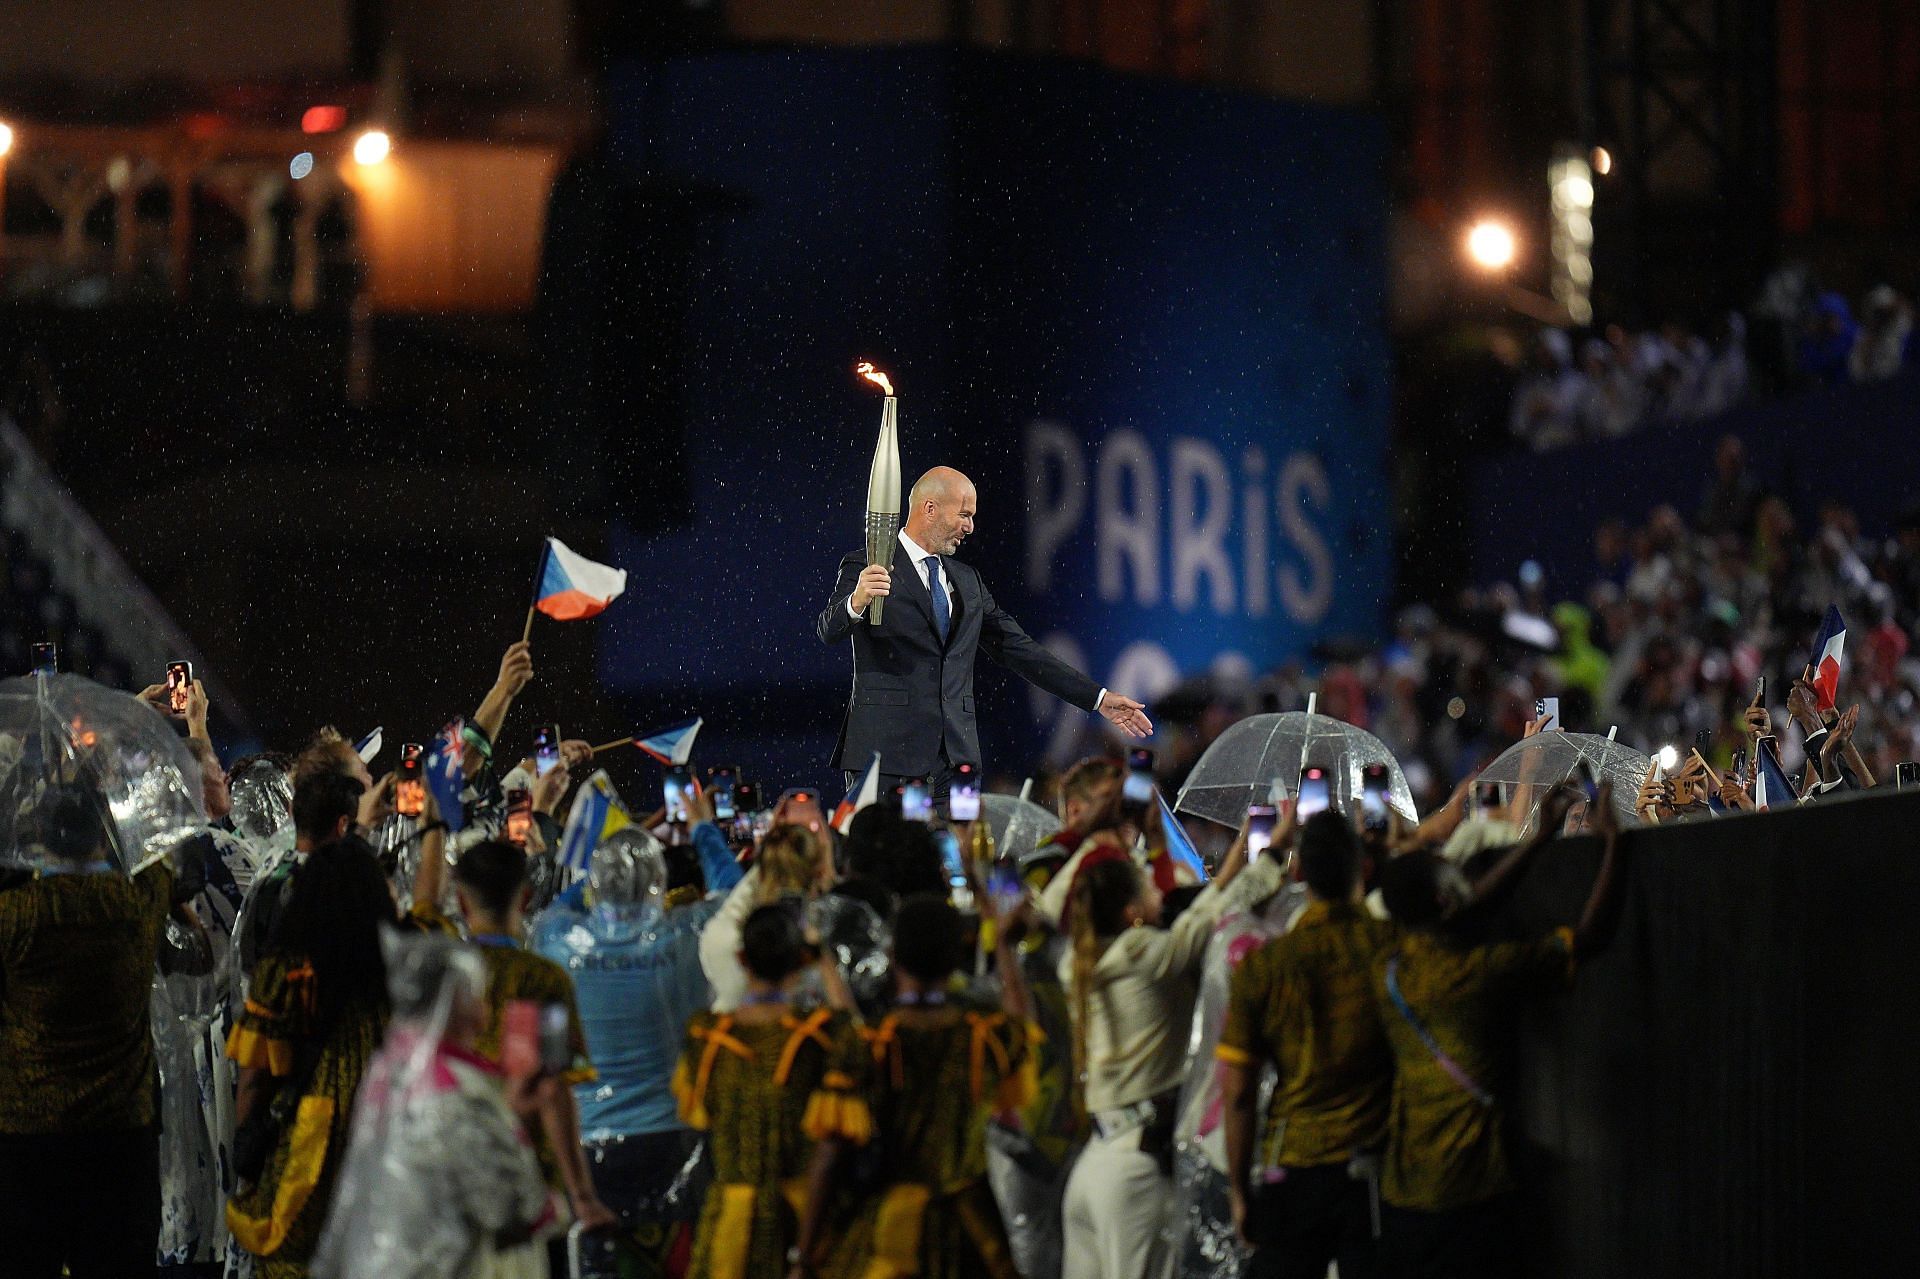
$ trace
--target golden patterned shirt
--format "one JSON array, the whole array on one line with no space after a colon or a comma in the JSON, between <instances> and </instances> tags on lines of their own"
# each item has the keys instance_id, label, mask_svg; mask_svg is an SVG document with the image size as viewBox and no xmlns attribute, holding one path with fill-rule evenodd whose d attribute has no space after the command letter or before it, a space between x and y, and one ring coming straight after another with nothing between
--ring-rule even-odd
<instances>
[{"instance_id":1,"label":"golden patterned shirt","mask_svg":"<svg viewBox=\"0 0 1920 1279\"><path fill-rule=\"evenodd\" d=\"M1224 1028L1215 1055L1222 1061L1251 1068L1272 1061L1279 1076L1268 1110L1265 1146L1270 1163L1303 1168L1345 1161L1357 1151L1377 1145L1385 1132L1394 1063L1371 991L1372 961L1394 936L1392 925L1373 919L1356 904L1313 902L1301 914L1292 930L1248 954L1233 974Z\"/></svg>"},{"instance_id":2,"label":"golden patterned shirt","mask_svg":"<svg viewBox=\"0 0 1920 1279\"><path fill-rule=\"evenodd\" d=\"M1505 1083L1514 1003L1523 994L1563 989L1572 974L1572 932L1565 928L1536 941L1470 946L1430 931L1409 931L1375 961L1372 983L1396 1067L1381 1188L1384 1200L1398 1207L1438 1212L1469 1206L1515 1188L1505 1148L1504 1108L1498 1101ZM1443 1053L1493 1105L1486 1104L1443 1064L1392 998L1387 984L1390 965L1400 996Z\"/></svg>"},{"instance_id":3,"label":"golden patterned shirt","mask_svg":"<svg viewBox=\"0 0 1920 1279\"><path fill-rule=\"evenodd\" d=\"M154 1114L154 1064L149 1013L150 992L174 882L172 869L162 861L132 878L116 872L46 875L0 892L0 1134L37 1134L135 1129L151 1124Z\"/></svg>"},{"instance_id":4,"label":"golden patterned shirt","mask_svg":"<svg viewBox=\"0 0 1920 1279\"><path fill-rule=\"evenodd\" d=\"M496 1063L500 1063L502 1027L506 1005L519 999L541 1005L562 1004L567 1012L570 1067L560 1076L567 1085L591 1082L598 1078L590 1059L571 978L562 966L507 941L491 938L475 940L488 970L488 1021L475 1041L478 1053ZM565 1189L559 1161L544 1123L531 1125L536 1154L549 1186L557 1190Z\"/></svg>"}]
</instances>

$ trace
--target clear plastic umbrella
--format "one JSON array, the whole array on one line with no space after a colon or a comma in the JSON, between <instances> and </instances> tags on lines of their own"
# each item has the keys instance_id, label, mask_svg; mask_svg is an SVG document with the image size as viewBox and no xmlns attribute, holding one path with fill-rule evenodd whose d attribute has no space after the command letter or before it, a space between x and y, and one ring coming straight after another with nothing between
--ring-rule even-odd
<instances>
[{"instance_id":1,"label":"clear plastic umbrella","mask_svg":"<svg viewBox=\"0 0 1920 1279\"><path fill-rule=\"evenodd\" d=\"M71 674L35 675L0 681L0 866L35 869L100 850L115 869L130 873L156 857L167 855L184 839L205 827L199 766L167 719L141 700ZM91 830L68 820L77 809L90 815ZM51 820L62 797L69 818Z\"/></svg>"},{"instance_id":2,"label":"clear plastic umbrella","mask_svg":"<svg viewBox=\"0 0 1920 1279\"><path fill-rule=\"evenodd\" d=\"M1528 783L1540 787L1536 800L1550 788L1572 777L1583 760L1592 769L1596 781L1611 783L1613 811L1624 822L1635 822L1635 800L1654 759L1649 754L1600 735L1549 730L1518 741L1485 767L1478 777L1479 782L1503 784L1502 799L1511 798L1513 787Z\"/></svg>"},{"instance_id":3,"label":"clear plastic umbrella","mask_svg":"<svg viewBox=\"0 0 1920 1279\"><path fill-rule=\"evenodd\" d=\"M1174 805L1176 812L1192 814L1237 830L1250 804L1267 802L1276 782L1287 797L1296 796L1301 768L1311 765L1329 769L1333 802L1347 812L1359 803L1364 768L1379 763L1388 768L1390 806L1411 822L1419 820L1402 767L1383 743L1371 733L1324 714L1295 712L1257 714L1234 723L1215 740L1195 763Z\"/></svg>"},{"instance_id":4,"label":"clear plastic umbrella","mask_svg":"<svg viewBox=\"0 0 1920 1279\"><path fill-rule=\"evenodd\" d=\"M1011 859L1017 864L1027 858L1045 841L1061 829L1061 822L1054 814L1039 804L1011 795L984 793L981 797L982 811L992 831L998 856Z\"/></svg>"}]
</instances>

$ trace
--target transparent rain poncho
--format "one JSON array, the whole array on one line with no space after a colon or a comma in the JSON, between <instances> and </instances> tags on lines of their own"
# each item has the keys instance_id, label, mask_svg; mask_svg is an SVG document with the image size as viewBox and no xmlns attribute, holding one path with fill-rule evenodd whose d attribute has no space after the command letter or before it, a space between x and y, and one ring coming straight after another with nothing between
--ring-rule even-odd
<instances>
[{"instance_id":1,"label":"transparent rain poncho","mask_svg":"<svg viewBox=\"0 0 1920 1279\"><path fill-rule=\"evenodd\" d=\"M182 846L206 859L207 884L187 904L201 927L195 930L176 918L168 921L151 1002L153 1035L159 1080L161 1217L160 1256L174 1262L203 1262L221 1259L229 1240L224 1214L234 1129L235 1067L223 1052L239 993L239 964L232 937L239 919L238 880L249 868L254 851L247 840L214 828Z\"/></svg>"},{"instance_id":2,"label":"transparent rain poncho","mask_svg":"<svg viewBox=\"0 0 1920 1279\"><path fill-rule=\"evenodd\" d=\"M1296 795L1301 768L1311 765L1329 769L1333 802L1344 811L1353 811L1359 804L1365 767L1380 763L1388 768L1390 806L1411 823L1419 818L1401 765L1383 743L1371 733L1328 716L1298 712L1257 714L1234 723L1217 738L1193 765L1174 805L1176 812L1193 814L1235 830L1241 827L1249 805L1269 803L1275 782L1288 798Z\"/></svg>"},{"instance_id":3,"label":"transparent rain poncho","mask_svg":"<svg viewBox=\"0 0 1920 1279\"><path fill-rule=\"evenodd\" d=\"M1175 1131L1174 1210L1169 1216L1170 1248L1179 1276L1230 1279L1240 1274L1245 1256L1235 1235L1229 1210L1223 1121L1223 1102L1215 1053L1225 1022L1232 972L1247 955L1272 938L1283 935L1305 904L1305 887L1291 883L1257 912L1236 913L1221 922L1208 942L1189 1040L1186 1073ZM1262 1080L1258 1113L1264 1116L1272 1081L1267 1071Z\"/></svg>"},{"instance_id":4,"label":"transparent rain poncho","mask_svg":"<svg viewBox=\"0 0 1920 1279\"><path fill-rule=\"evenodd\" d=\"M875 1015L886 1003L889 995L891 937L887 926L869 905L851 897L831 893L807 900L804 909L806 932L817 938L823 951L834 955L842 977L863 1012ZM795 997L799 1002L825 1004L826 988L817 970L809 969L797 984Z\"/></svg>"},{"instance_id":5,"label":"transparent rain poncho","mask_svg":"<svg viewBox=\"0 0 1920 1279\"><path fill-rule=\"evenodd\" d=\"M0 681L0 868L39 870L71 859L62 859L48 842L40 804L53 787L84 796L97 828L88 832L68 831L67 839L92 843L103 855L99 867L131 874L153 860L170 855L185 838L205 827L200 768L167 718L138 699L71 674L35 675Z\"/></svg>"},{"instance_id":6,"label":"transparent rain poncho","mask_svg":"<svg viewBox=\"0 0 1920 1279\"><path fill-rule=\"evenodd\" d=\"M1480 783L1500 783L1503 802L1511 800L1516 786L1533 786L1525 827L1531 828L1541 800L1555 786L1572 778L1583 761L1592 770L1596 781L1612 783L1612 809L1623 824L1638 823L1634 803L1654 759L1648 754L1599 735L1548 730L1515 743L1483 769L1478 778Z\"/></svg>"},{"instance_id":7,"label":"transparent rain poncho","mask_svg":"<svg viewBox=\"0 0 1920 1279\"><path fill-rule=\"evenodd\" d=\"M982 814L989 823L999 857L1012 860L1017 864L1029 857L1042 843L1061 829L1060 819L1040 804L1009 795L983 794L981 798Z\"/></svg>"},{"instance_id":8,"label":"transparent rain poncho","mask_svg":"<svg viewBox=\"0 0 1920 1279\"><path fill-rule=\"evenodd\" d=\"M483 1272L497 1276L546 1274L544 1246L531 1242L534 1231L552 1219L555 1210L529 1139L504 1099L504 1081L471 1053L471 1039L484 1017L486 970L478 954L448 937L383 936L393 1017L383 1047L370 1063L357 1096L348 1151L336 1185L334 1202L311 1272L318 1279L460 1279Z\"/></svg>"},{"instance_id":9,"label":"transparent rain poncho","mask_svg":"<svg viewBox=\"0 0 1920 1279\"><path fill-rule=\"evenodd\" d=\"M295 842L292 814L292 784L288 774L268 759L256 759L230 776L231 820L235 832L250 850L250 875L239 884L243 891L251 886L251 875L279 856L291 851Z\"/></svg>"}]
</instances>

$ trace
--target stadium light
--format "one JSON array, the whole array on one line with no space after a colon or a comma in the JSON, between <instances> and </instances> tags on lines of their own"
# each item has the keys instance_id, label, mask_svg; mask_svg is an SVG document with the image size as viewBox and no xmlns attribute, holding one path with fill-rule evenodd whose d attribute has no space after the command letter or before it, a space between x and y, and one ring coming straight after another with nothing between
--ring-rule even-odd
<instances>
[{"instance_id":1,"label":"stadium light","mask_svg":"<svg viewBox=\"0 0 1920 1279\"><path fill-rule=\"evenodd\" d=\"M353 147L353 159L360 165L364 167L376 166L382 163L389 157L391 150L391 138L385 131L374 129L362 133L356 140Z\"/></svg>"},{"instance_id":2,"label":"stadium light","mask_svg":"<svg viewBox=\"0 0 1920 1279\"><path fill-rule=\"evenodd\" d=\"M1484 218L1471 225L1464 242L1468 257L1477 267L1492 272L1501 271L1512 265L1517 256L1518 246L1516 237L1510 226L1495 218Z\"/></svg>"}]
</instances>

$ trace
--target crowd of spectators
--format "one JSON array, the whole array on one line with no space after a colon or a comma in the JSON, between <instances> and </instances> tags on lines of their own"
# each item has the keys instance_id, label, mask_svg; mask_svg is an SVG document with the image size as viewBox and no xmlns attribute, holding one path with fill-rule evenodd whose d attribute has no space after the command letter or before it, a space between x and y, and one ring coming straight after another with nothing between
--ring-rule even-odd
<instances>
[{"instance_id":1,"label":"crowd of spectators","mask_svg":"<svg viewBox=\"0 0 1920 1279\"><path fill-rule=\"evenodd\" d=\"M1920 507L1883 532L1868 534L1845 502L1829 500L1805 523L1751 472L1743 444L1729 435L1717 445L1714 469L1692 511L1661 505L1638 521L1608 519L1592 531L1592 568L1575 580L1549 580L1538 564L1522 562L1516 579L1464 589L1455 599L1403 608L1388 644L1361 655L1344 655L1314 671L1292 665L1251 681L1204 678L1160 700L1166 776L1175 783L1225 727L1252 712L1299 709L1317 692L1318 710L1376 733L1401 763L1422 809L1442 803L1453 788L1521 736L1539 698L1558 696L1565 728L1606 735L1653 754L1672 746L1684 758L1697 743L1715 769L1726 769L1746 742L1746 715L1763 675L1769 677L1766 702L1784 769L1799 774L1809 721L1788 704L1829 606L1839 610L1848 628L1840 707L1860 706L1853 738L1877 782L1892 782L1896 763L1920 758L1920 653Z\"/></svg>"},{"instance_id":2,"label":"crowd of spectators","mask_svg":"<svg viewBox=\"0 0 1920 1279\"><path fill-rule=\"evenodd\" d=\"M1061 831L1017 858L997 856L986 825L917 819L891 794L830 822L815 792L791 788L763 812L722 817L697 785L684 806L608 823L587 774L594 748L568 740L549 765L493 757L534 662L527 643L512 644L470 722L455 721L426 758L453 790L378 767L381 747L323 728L289 754L221 761L201 685L96 694L191 744L173 762L212 826L156 856L124 857L82 762L93 743L1 753L1 786L21 818L0 870L0 1216L21 1276L361 1276L675 1275L852 1279L877 1273L1126 1279L1167 1273L1182 1250L1173 1168L1190 1065L1202 977L1223 981L1237 958L1218 944L1233 921L1287 922L1306 902L1285 885L1297 828L1289 817L1266 848L1224 829L1209 873L1173 856L1177 832L1105 756L1083 761L1059 783ZM1302 847L1344 847L1342 866L1418 864L1467 820L1457 802L1411 831L1308 824ZM1384 1181L1409 1275L1442 1273L1414 1247L1483 1195L1507 1202L1511 1178L1481 1170L1441 1203ZM1411 927L1448 928L1447 885L1436 878L1386 901ZM203 1016L180 1017L169 998L197 981ZM1398 1076L1384 1054L1368 1086L1385 1098ZM1257 1257L1273 1240L1243 1213L1239 1226ZM1435 995L1429 1016L1485 1021ZM582 871L565 851L584 831L592 853ZM1433 1153L1388 1146L1385 1154L1424 1167ZM186 1211L209 1191L222 1209L212 1219ZM18 690L45 699L48 676L32 675ZM1354 953L1363 984L1381 955ZM1444 1124L1408 1097L1395 1110Z\"/></svg>"},{"instance_id":3,"label":"crowd of spectators","mask_svg":"<svg viewBox=\"0 0 1920 1279\"><path fill-rule=\"evenodd\" d=\"M1559 327L1538 331L1511 401L1508 425L1513 437L1539 452L1584 440L1616 438L1655 423L1690 421L1717 415L1755 394L1884 381L1916 362L1913 303L1890 285L1877 285L1854 304L1841 292L1820 287L1807 268L1795 264L1775 273L1751 309L1722 315L1704 332L1676 322L1636 333L1616 324L1585 334Z\"/></svg>"},{"instance_id":4,"label":"crowd of spectators","mask_svg":"<svg viewBox=\"0 0 1920 1279\"><path fill-rule=\"evenodd\" d=\"M683 809L609 820L589 743L562 742L548 761L495 754L535 666L529 644L511 645L478 708L439 737L444 785L406 791L379 751L324 727L293 752L222 761L199 684L107 694L188 743L179 766L212 828L134 865L114 854L105 804L43 747L0 750L17 835L0 860L0 1228L21 1276L356 1276L688 1275L733 1279L914 1274L1072 1279L1260 1275L1513 1273L1518 1191L1505 1152L1507 1002L1564 986L1571 960L1605 947L1613 929L1619 825L1754 808L1755 786L1732 762L1773 750L1793 782L1771 804L1888 784L1919 750L1920 515L1873 537L1837 502L1803 530L1727 437L1697 507L1595 529L1591 573L1562 584L1530 564L1518 578L1404 612L1381 650L1248 682L1183 688L1161 703L1166 793L1222 730L1249 713L1304 705L1377 734L1402 764L1424 818L1417 825L1280 814L1270 847L1220 827L1195 842L1219 854L1198 874L1158 805L1129 795L1119 762L1095 755L1050 784L1063 829L1040 847L1001 859L981 826L910 819L895 795L833 820L805 787L727 818L697 785ZM1542 730L1536 699L1552 696L1563 723L1677 757L1624 808L1551 780L1469 804L1470 782L1490 757ZM1607 852L1584 913L1556 934L1517 939L1487 923L1530 859L1575 827L1601 835ZM1840 700L1821 707L1808 680L1814 634L1830 607L1848 620ZM1681 792L1694 749L1712 782ZM198 1017L173 1011L199 981Z\"/></svg>"}]
</instances>

